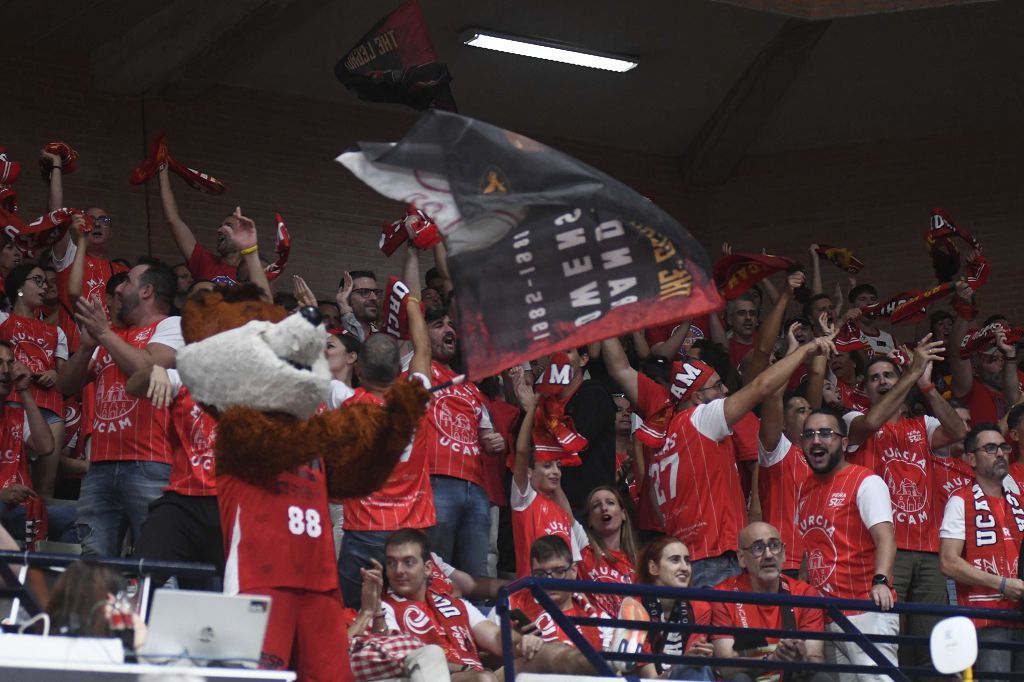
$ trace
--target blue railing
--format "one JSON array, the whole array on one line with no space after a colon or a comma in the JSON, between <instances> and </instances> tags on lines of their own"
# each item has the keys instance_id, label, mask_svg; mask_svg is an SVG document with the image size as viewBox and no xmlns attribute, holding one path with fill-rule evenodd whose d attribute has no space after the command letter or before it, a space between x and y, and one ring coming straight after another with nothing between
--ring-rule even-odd
<instances>
[{"instance_id":1,"label":"blue railing","mask_svg":"<svg viewBox=\"0 0 1024 682\"><path fill-rule=\"evenodd\" d=\"M525 588L586 658L598 676L618 676L608 664L609 660L633 662L738 668L737 659L646 653L599 652L595 650L574 625L582 625L666 632L697 632L711 634L745 634L771 637L855 642L878 666L752 660L743 658L741 667L789 671L818 671L888 675L897 682L908 682L913 677L938 674L933 668L900 668L881 653L874 643L915 644L928 647L929 638L903 635L877 635L861 633L843 612L877 612L881 610L871 601L688 588L682 589L643 585L615 584L527 577L515 581L499 589L496 608L500 618L506 680L514 678L515 670L508 596ZM822 609L843 632L808 632L783 629L746 628L690 624L680 624L587 617L571 617L564 614L546 592L546 590L622 596L684 599L692 601L738 603ZM987 618L1024 626L1024 612L971 607L944 606L899 602L892 607L890 613ZM1024 670L1011 673L975 673L975 679L997 679L1024 680ZM1019 649L1020 644L979 641L979 649Z\"/></svg>"}]
</instances>

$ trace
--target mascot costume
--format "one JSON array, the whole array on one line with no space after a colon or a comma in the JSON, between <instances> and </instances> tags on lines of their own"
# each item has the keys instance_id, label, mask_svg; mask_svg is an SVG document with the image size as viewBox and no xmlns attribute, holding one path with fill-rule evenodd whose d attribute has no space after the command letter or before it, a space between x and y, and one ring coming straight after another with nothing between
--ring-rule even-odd
<instances>
[{"instance_id":1,"label":"mascot costume","mask_svg":"<svg viewBox=\"0 0 1024 682\"><path fill-rule=\"evenodd\" d=\"M226 551L225 592L271 595L270 620L264 643L261 668L297 670L300 680L352 680L328 509L328 496L342 498L368 495L384 483L406 447L430 397L423 387L406 381L395 382L384 405L358 404L331 411L321 411L329 389L330 376L324 354L326 334L316 308L305 308L293 315L260 299L259 290L251 285L205 292L185 304L181 328L187 344L177 355L177 369L193 397L217 418L216 458L218 501Z\"/></svg>"}]
</instances>

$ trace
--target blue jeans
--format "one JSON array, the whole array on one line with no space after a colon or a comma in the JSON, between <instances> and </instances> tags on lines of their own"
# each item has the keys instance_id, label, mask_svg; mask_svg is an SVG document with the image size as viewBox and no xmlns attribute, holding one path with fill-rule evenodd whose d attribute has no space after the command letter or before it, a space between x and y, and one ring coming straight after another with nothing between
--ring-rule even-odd
<instances>
[{"instance_id":1,"label":"blue jeans","mask_svg":"<svg viewBox=\"0 0 1024 682\"><path fill-rule=\"evenodd\" d=\"M692 571L690 587L697 588L705 587L710 588L733 576L739 575L741 571L736 553L732 551L728 551L720 555L699 560L692 562Z\"/></svg>"},{"instance_id":2,"label":"blue jeans","mask_svg":"<svg viewBox=\"0 0 1024 682\"><path fill-rule=\"evenodd\" d=\"M385 544L392 531L354 531L346 530L343 535L338 561L339 582L344 600L344 605L348 608L359 609L361 604L362 577L359 569L371 567L370 559L376 559L383 566L385 562Z\"/></svg>"},{"instance_id":3,"label":"blue jeans","mask_svg":"<svg viewBox=\"0 0 1024 682\"><path fill-rule=\"evenodd\" d=\"M63 505L53 504L47 506L48 532L47 540L68 543L78 543L78 536L76 530L76 508L71 505ZM25 531L26 514L24 505L0 505L0 517L2 517L2 524L16 540L24 541L26 536Z\"/></svg>"},{"instance_id":4,"label":"blue jeans","mask_svg":"<svg viewBox=\"0 0 1024 682\"><path fill-rule=\"evenodd\" d=\"M131 528L133 540L137 542L151 502L160 497L169 480L170 464L127 460L103 462L92 464L82 482L77 524L83 557L115 557L119 555L119 535L123 520L127 521Z\"/></svg>"},{"instance_id":5,"label":"blue jeans","mask_svg":"<svg viewBox=\"0 0 1024 682\"><path fill-rule=\"evenodd\" d=\"M428 532L432 549L449 563L472 576L487 576L490 527L490 504L486 493L482 487L469 481L447 476L431 476L437 520L435 526Z\"/></svg>"}]
</instances>

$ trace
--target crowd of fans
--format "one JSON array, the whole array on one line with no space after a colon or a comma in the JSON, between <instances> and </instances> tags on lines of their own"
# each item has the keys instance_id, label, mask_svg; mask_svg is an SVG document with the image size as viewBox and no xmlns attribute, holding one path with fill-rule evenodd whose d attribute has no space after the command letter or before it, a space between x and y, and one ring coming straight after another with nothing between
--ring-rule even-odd
<instances>
[{"instance_id":1,"label":"crowd of fans","mask_svg":"<svg viewBox=\"0 0 1024 682\"><path fill-rule=\"evenodd\" d=\"M478 610L510 576L526 576L872 600L882 611L846 613L865 633L927 635L936 619L888 614L894 601L1019 609L1024 592L1017 566L1024 534L1022 374L1006 317L976 318L973 288L958 282L953 305L933 304L923 325L891 328L863 313L879 302L871 284L851 282L849 292L824 293L816 248L812 247L813 281L794 271L775 285L768 278L715 314L614 338L533 361L477 383L456 383L436 392L408 450L382 489L365 498L332 501L329 515L283 519L294 536L335 539L336 564L317 580L343 594L349 652L358 679L394 676L489 680L502 647L498 625ZM239 539L226 524L214 459L215 421L192 399L172 368L183 342L178 312L190 296L247 281L290 310L315 306L325 323L332 388L325 410L362 402L382 404L391 385L409 375L435 387L460 375L458 335L448 305L455 295L441 246L434 247L435 266L421 278L418 251L410 244L404 263L410 338L402 342L383 332L383 285L374 273L350 262L337 291L318 298L298 276L274 295L259 258L255 226L238 209L223 220L212 251L198 242L178 211L169 174L162 169L158 179L164 215L183 261L172 267L157 260L111 261L116 216L91 207L51 249L31 260L0 234L0 393L0 493L3 528L29 546L41 540L80 543L84 557L134 556L214 563L227 590L306 587L288 581L253 584L237 568ZM744 666L744 660L873 663L855 643L672 632L649 637L644 651L736 658L731 667L637 665L641 676L738 680L769 679L779 671ZM551 596L567 615L640 617L661 622L838 631L818 610L560 592ZM586 674L592 667L533 597L523 591L513 596L516 654L521 670ZM1024 630L976 618L980 638L1020 643L1017 649L982 650L978 671L1024 670ZM264 664L279 668L293 662L302 643L271 625ZM107 574L90 582L88 598L75 599L75 572L53 598L92 606L109 592ZM60 155L44 153L52 209L64 206ZM890 659L908 667L928 665L925 647L879 645ZM308 679L329 679L336 657L300 654ZM581 627L582 634L597 648L617 647L613 628ZM836 349L837 329L859 329L859 350ZM958 351L980 329L992 329L987 341Z\"/></svg>"}]
</instances>

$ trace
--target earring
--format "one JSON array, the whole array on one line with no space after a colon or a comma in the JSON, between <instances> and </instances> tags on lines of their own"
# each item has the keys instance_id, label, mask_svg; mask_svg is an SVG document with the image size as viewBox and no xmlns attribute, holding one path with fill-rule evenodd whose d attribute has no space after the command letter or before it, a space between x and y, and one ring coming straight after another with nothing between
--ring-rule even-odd
<instances>
[{"instance_id":1,"label":"earring","mask_svg":"<svg viewBox=\"0 0 1024 682\"><path fill-rule=\"evenodd\" d=\"M24 295L23 291L18 291L17 294L18 297L23 297Z\"/></svg>"}]
</instances>

